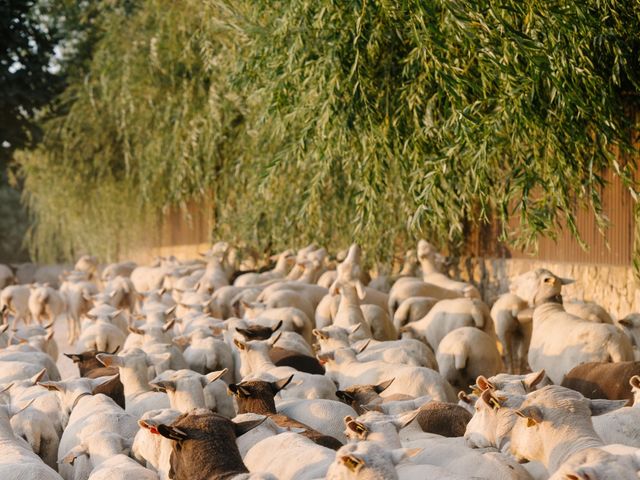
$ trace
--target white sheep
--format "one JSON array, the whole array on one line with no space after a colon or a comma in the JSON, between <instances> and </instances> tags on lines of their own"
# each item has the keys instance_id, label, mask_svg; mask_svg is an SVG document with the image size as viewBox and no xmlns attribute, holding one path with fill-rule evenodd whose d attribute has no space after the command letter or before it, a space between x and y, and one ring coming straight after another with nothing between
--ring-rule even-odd
<instances>
[{"instance_id":1,"label":"white sheep","mask_svg":"<svg viewBox=\"0 0 640 480\"><path fill-rule=\"evenodd\" d=\"M31 289L28 303L31 316L34 320L41 324L53 322L60 316L65 313L66 305L64 297L55 289L47 285L36 285L31 285Z\"/></svg>"},{"instance_id":2,"label":"white sheep","mask_svg":"<svg viewBox=\"0 0 640 480\"><path fill-rule=\"evenodd\" d=\"M0 405L0 451L3 453L0 456L0 477L4 480L60 480L61 478L55 470L48 466L33 452L28 444L21 438L14 434L10 422L10 418L17 413L16 409L6 405Z\"/></svg>"},{"instance_id":3,"label":"white sheep","mask_svg":"<svg viewBox=\"0 0 640 480\"><path fill-rule=\"evenodd\" d=\"M533 330L528 357L530 367L534 370L544 369L554 383L559 384L563 378L573 367L585 362L617 362L634 360L633 351L630 341L619 329L612 325L589 322L566 312L562 304L561 287L569 282L544 269L534 270L527 299L531 306L535 306L533 317Z\"/></svg>"},{"instance_id":4,"label":"white sheep","mask_svg":"<svg viewBox=\"0 0 640 480\"><path fill-rule=\"evenodd\" d=\"M508 372L518 374L526 370L527 366L527 356L533 327L530 318L520 320L517 315L527 309L527 302L516 295L511 293L507 293L500 296L493 305L490 312L492 318L495 326L496 334L502 346L503 355L505 366Z\"/></svg>"},{"instance_id":5,"label":"white sheep","mask_svg":"<svg viewBox=\"0 0 640 480\"><path fill-rule=\"evenodd\" d=\"M117 366L120 373L120 379L123 385L125 398L126 412L132 415L137 419L141 417L146 411L163 408L169 408L169 399L165 393L151 391L149 384L148 367L154 366L151 360L143 350L135 349L125 354L119 355L105 354L103 353L96 355L96 359L106 366Z\"/></svg>"},{"instance_id":6,"label":"white sheep","mask_svg":"<svg viewBox=\"0 0 640 480\"><path fill-rule=\"evenodd\" d=\"M426 316L433 307L439 300L433 297L428 297L419 296L408 298L402 302L394 314L393 323L396 331L400 331L401 328L407 324L418 320Z\"/></svg>"},{"instance_id":7,"label":"white sheep","mask_svg":"<svg viewBox=\"0 0 640 480\"><path fill-rule=\"evenodd\" d=\"M488 307L479 299L458 298L456 299L442 300L435 304L424 318L406 325L401 330L403 338L415 338L426 342L436 352L440 342L449 332L462 327L468 326L480 329L491 336L495 336L494 328Z\"/></svg>"},{"instance_id":8,"label":"white sheep","mask_svg":"<svg viewBox=\"0 0 640 480\"><path fill-rule=\"evenodd\" d=\"M448 333L439 344L436 356L440 374L455 387L463 390L480 375L492 376L502 371L503 363L494 339L483 331L473 327L462 327Z\"/></svg>"},{"instance_id":9,"label":"white sheep","mask_svg":"<svg viewBox=\"0 0 640 480\"><path fill-rule=\"evenodd\" d=\"M26 325L31 319L31 314L29 308L30 287L27 285L8 285L0 293L0 312L2 316L2 321L8 323L8 317L10 313L14 318L12 326L15 328L20 320Z\"/></svg>"},{"instance_id":10,"label":"white sheep","mask_svg":"<svg viewBox=\"0 0 640 480\"><path fill-rule=\"evenodd\" d=\"M170 458L173 446L172 441L158 434L157 425L162 424L171 424L183 413L173 409L159 409L145 412L138 422L140 429L136 434L132 444L131 451L132 457L149 469L156 471L160 480L169 480L170 462Z\"/></svg>"},{"instance_id":11,"label":"white sheep","mask_svg":"<svg viewBox=\"0 0 640 480\"><path fill-rule=\"evenodd\" d=\"M250 471L256 471L270 473L280 480L310 480L324 477L335 456L335 451L319 445L297 433L288 432L268 437L255 444L246 454L243 460Z\"/></svg>"},{"instance_id":12,"label":"white sheep","mask_svg":"<svg viewBox=\"0 0 640 480\"><path fill-rule=\"evenodd\" d=\"M469 283L454 280L438 271L436 267L437 257L438 253L434 247L423 239L418 242L417 254L421 266L423 277L423 281L427 283L439 286L448 290L454 291L467 298L481 298L480 294L477 288Z\"/></svg>"},{"instance_id":13,"label":"white sheep","mask_svg":"<svg viewBox=\"0 0 640 480\"><path fill-rule=\"evenodd\" d=\"M358 361L355 352L349 348L342 348L332 352L320 354L319 357L325 366L327 376L338 384L341 389L355 384L369 384L376 385L387 379L391 374L395 379L391 386L384 391L382 397L397 394L403 394L417 397L425 395L429 395L436 400L443 401L453 401L457 397L451 386L435 371L428 368L386 363L378 361L362 362Z\"/></svg>"}]
</instances>

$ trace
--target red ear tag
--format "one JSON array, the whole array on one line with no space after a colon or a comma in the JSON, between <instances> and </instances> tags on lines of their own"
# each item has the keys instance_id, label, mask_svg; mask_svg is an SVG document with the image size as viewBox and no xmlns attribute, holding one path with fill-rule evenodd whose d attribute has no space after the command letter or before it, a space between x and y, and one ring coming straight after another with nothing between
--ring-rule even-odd
<instances>
[{"instance_id":1,"label":"red ear tag","mask_svg":"<svg viewBox=\"0 0 640 480\"><path fill-rule=\"evenodd\" d=\"M157 428L152 426L152 427L149 428L150 433L155 434L159 434L159 432Z\"/></svg>"}]
</instances>

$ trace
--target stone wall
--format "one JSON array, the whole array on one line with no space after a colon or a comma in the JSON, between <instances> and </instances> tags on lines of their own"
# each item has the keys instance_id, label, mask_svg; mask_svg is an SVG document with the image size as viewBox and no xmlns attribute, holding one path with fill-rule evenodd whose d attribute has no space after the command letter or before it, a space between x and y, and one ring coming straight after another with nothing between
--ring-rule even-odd
<instances>
[{"instance_id":1,"label":"stone wall","mask_svg":"<svg viewBox=\"0 0 640 480\"><path fill-rule=\"evenodd\" d=\"M479 287L486 302L490 304L501 294L508 291L509 279L536 268L545 268L560 276L577 280L574 284L566 286L563 293L566 299L594 301L602 306L615 318L621 318L632 312L640 312L640 288L634 277L632 266L603 265L576 263L549 262L532 259L495 259L476 257L467 257L459 260L450 270L451 276L470 281Z\"/></svg>"}]
</instances>

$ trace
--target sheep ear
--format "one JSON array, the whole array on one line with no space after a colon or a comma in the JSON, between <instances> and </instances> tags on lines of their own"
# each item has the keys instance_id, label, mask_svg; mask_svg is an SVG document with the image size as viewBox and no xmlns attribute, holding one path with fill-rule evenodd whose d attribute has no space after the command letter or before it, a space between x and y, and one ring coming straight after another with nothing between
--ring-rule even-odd
<instances>
[{"instance_id":1,"label":"sheep ear","mask_svg":"<svg viewBox=\"0 0 640 480\"><path fill-rule=\"evenodd\" d=\"M350 335L354 333L360 329L362 325L363 324L359 323L357 325L351 326L347 328L348 334Z\"/></svg>"},{"instance_id":2,"label":"sheep ear","mask_svg":"<svg viewBox=\"0 0 640 480\"><path fill-rule=\"evenodd\" d=\"M560 281L561 285L567 285L575 283L575 280L570 278L566 278L558 277Z\"/></svg>"},{"instance_id":3,"label":"sheep ear","mask_svg":"<svg viewBox=\"0 0 640 480\"><path fill-rule=\"evenodd\" d=\"M65 356L73 361L73 363L77 363L83 360L83 358L81 354L70 354L64 353Z\"/></svg>"},{"instance_id":4,"label":"sheep ear","mask_svg":"<svg viewBox=\"0 0 640 480\"><path fill-rule=\"evenodd\" d=\"M543 420L543 416L542 412L538 407L534 406L526 407L514 411L519 417L527 419L527 427L532 427L542 422Z\"/></svg>"},{"instance_id":5,"label":"sheep ear","mask_svg":"<svg viewBox=\"0 0 640 480\"><path fill-rule=\"evenodd\" d=\"M54 331L52 330L45 336L45 340L48 341L50 341L54 336Z\"/></svg>"},{"instance_id":6,"label":"sheep ear","mask_svg":"<svg viewBox=\"0 0 640 480\"><path fill-rule=\"evenodd\" d=\"M185 440L189 438L186 432L182 431L176 427L169 426L162 424L158 424L156 427L157 432L164 437L172 440L179 441Z\"/></svg>"},{"instance_id":7,"label":"sheep ear","mask_svg":"<svg viewBox=\"0 0 640 480\"><path fill-rule=\"evenodd\" d=\"M330 287L329 289L329 293L331 296L335 296L339 294L339 289L340 285L338 280L336 279Z\"/></svg>"},{"instance_id":8,"label":"sheep ear","mask_svg":"<svg viewBox=\"0 0 640 480\"><path fill-rule=\"evenodd\" d=\"M172 381L166 380L162 381L149 382L149 385L154 388L160 391L165 393L169 391L173 392L176 391L176 383Z\"/></svg>"},{"instance_id":9,"label":"sheep ear","mask_svg":"<svg viewBox=\"0 0 640 480\"><path fill-rule=\"evenodd\" d=\"M248 344L237 339L234 339L233 342L234 344L239 350L244 351L248 350Z\"/></svg>"},{"instance_id":10,"label":"sheep ear","mask_svg":"<svg viewBox=\"0 0 640 480\"><path fill-rule=\"evenodd\" d=\"M491 389L495 389L495 385L487 379L483 375L479 375L476 380L476 384L481 391L483 391Z\"/></svg>"},{"instance_id":11,"label":"sheep ear","mask_svg":"<svg viewBox=\"0 0 640 480\"><path fill-rule=\"evenodd\" d=\"M108 315L111 320L112 320L122 313L122 310L120 309L114 311Z\"/></svg>"},{"instance_id":12,"label":"sheep ear","mask_svg":"<svg viewBox=\"0 0 640 480\"><path fill-rule=\"evenodd\" d=\"M457 396L459 400L467 404L471 404L471 399L463 390L459 391Z\"/></svg>"},{"instance_id":13,"label":"sheep ear","mask_svg":"<svg viewBox=\"0 0 640 480\"><path fill-rule=\"evenodd\" d=\"M89 456L89 452L87 447L83 444L80 444L72 449L57 462L60 464L69 464L73 466L75 459L83 455Z\"/></svg>"},{"instance_id":14,"label":"sheep ear","mask_svg":"<svg viewBox=\"0 0 640 480\"><path fill-rule=\"evenodd\" d=\"M89 379L92 387L92 394L96 394L95 390L99 387L103 385L105 385L117 379L119 379L119 373L111 376L106 376L100 377L93 379Z\"/></svg>"},{"instance_id":15,"label":"sheep ear","mask_svg":"<svg viewBox=\"0 0 640 480\"><path fill-rule=\"evenodd\" d=\"M132 326L128 326L128 330L131 334L132 333L140 335L144 335L145 334L144 330Z\"/></svg>"},{"instance_id":16,"label":"sheep ear","mask_svg":"<svg viewBox=\"0 0 640 480\"><path fill-rule=\"evenodd\" d=\"M360 300L364 300L366 295L366 292L364 286L359 280L355 282L355 286L357 293L358 296Z\"/></svg>"},{"instance_id":17,"label":"sheep ear","mask_svg":"<svg viewBox=\"0 0 640 480\"><path fill-rule=\"evenodd\" d=\"M282 334L282 332L279 332L275 337L271 337L268 341L267 344L268 342L269 347L273 347L277 342L280 338Z\"/></svg>"},{"instance_id":18,"label":"sheep ear","mask_svg":"<svg viewBox=\"0 0 640 480\"><path fill-rule=\"evenodd\" d=\"M37 385L45 388L50 391L55 391L64 392L65 388L64 383L60 382L50 381L46 381L48 382L38 382Z\"/></svg>"},{"instance_id":19,"label":"sheep ear","mask_svg":"<svg viewBox=\"0 0 640 480\"><path fill-rule=\"evenodd\" d=\"M617 319L617 323L622 326L626 328L632 328L633 326L633 322L629 319L626 317L618 320Z\"/></svg>"},{"instance_id":20,"label":"sheep ear","mask_svg":"<svg viewBox=\"0 0 640 480\"><path fill-rule=\"evenodd\" d=\"M9 390L14 384L13 382L3 387L0 387L0 394L1 394Z\"/></svg>"},{"instance_id":21,"label":"sheep ear","mask_svg":"<svg viewBox=\"0 0 640 480\"><path fill-rule=\"evenodd\" d=\"M596 399L594 400L589 400L591 412L591 416L598 416L618 409L626 405L627 400L614 400Z\"/></svg>"},{"instance_id":22,"label":"sheep ear","mask_svg":"<svg viewBox=\"0 0 640 480\"><path fill-rule=\"evenodd\" d=\"M119 367L124 366L124 362L123 362L122 358L117 355L102 353L96 355L96 359L102 364L107 367L113 366L117 366Z\"/></svg>"},{"instance_id":23,"label":"sheep ear","mask_svg":"<svg viewBox=\"0 0 640 480\"><path fill-rule=\"evenodd\" d=\"M44 368L36 374L30 378L30 380L34 385L41 380L47 372L46 368Z\"/></svg>"},{"instance_id":24,"label":"sheep ear","mask_svg":"<svg viewBox=\"0 0 640 480\"><path fill-rule=\"evenodd\" d=\"M531 391L535 390L536 385L540 383L545 377L545 371L544 369L537 372L534 372L525 376L524 382L528 390Z\"/></svg>"},{"instance_id":25,"label":"sheep ear","mask_svg":"<svg viewBox=\"0 0 640 480\"><path fill-rule=\"evenodd\" d=\"M258 420L241 422L237 423L234 421L235 427L236 438L248 432L261 424L267 419L266 415L264 418Z\"/></svg>"},{"instance_id":26,"label":"sheep ear","mask_svg":"<svg viewBox=\"0 0 640 480\"><path fill-rule=\"evenodd\" d=\"M164 311L165 316L168 316L174 314L177 307L177 305L175 305L169 308Z\"/></svg>"},{"instance_id":27,"label":"sheep ear","mask_svg":"<svg viewBox=\"0 0 640 480\"><path fill-rule=\"evenodd\" d=\"M336 397L340 399L342 401L349 404L353 402L355 399L352 395L345 391L341 390L337 390L336 393Z\"/></svg>"},{"instance_id":28,"label":"sheep ear","mask_svg":"<svg viewBox=\"0 0 640 480\"><path fill-rule=\"evenodd\" d=\"M394 377L389 380L385 381L384 381L374 386L374 390L379 394L383 392L385 390L392 384L395 379L395 377Z\"/></svg>"},{"instance_id":29,"label":"sheep ear","mask_svg":"<svg viewBox=\"0 0 640 480\"><path fill-rule=\"evenodd\" d=\"M239 333L247 340L251 339L252 337L252 333L247 329L236 327L235 330Z\"/></svg>"},{"instance_id":30,"label":"sheep ear","mask_svg":"<svg viewBox=\"0 0 640 480\"><path fill-rule=\"evenodd\" d=\"M166 332L170 330L174 325L175 321L175 317L174 317L165 324L162 328L163 332Z\"/></svg>"},{"instance_id":31,"label":"sheep ear","mask_svg":"<svg viewBox=\"0 0 640 480\"><path fill-rule=\"evenodd\" d=\"M323 332L317 329L313 329L312 332L313 335L318 338L324 340L328 338Z\"/></svg>"},{"instance_id":32,"label":"sheep ear","mask_svg":"<svg viewBox=\"0 0 640 480\"><path fill-rule=\"evenodd\" d=\"M399 415L393 423L399 431L400 430L408 425L415 420L421 410L419 409Z\"/></svg>"},{"instance_id":33,"label":"sheep ear","mask_svg":"<svg viewBox=\"0 0 640 480\"><path fill-rule=\"evenodd\" d=\"M272 333L273 333L279 329L283 325L283 321L281 320L280 319L276 325L277 326L272 327L271 329Z\"/></svg>"},{"instance_id":34,"label":"sheep ear","mask_svg":"<svg viewBox=\"0 0 640 480\"><path fill-rule=\"evenodd\" d=\"M294 373L287 378L278 380L278 381L270 383L271 389L274 394L274 395L284 388L290 383L294 376Z\"/></svg>"},{"instance_id":35,"label":"sheep ear","mask_svg":"<svg viewBox=\"0 0 640 480\"><path fill-rule=\"evenodd\" d=\"M9 325L8 323L4 325L0 325L0 334L4 333L9 327Z\"/></svg>"},{"instance_id":36,"label":"sheep ear","mask_svg":"<svg viewBox=\"0 0 640 480\"><path fill-rule=\"evenodd\" d=\"M630 384L633 388L640 389L640 376L636 375L635 375L631 377L629 381Z\"/></svg>"},{"instance_id":37,"label":"sheep ear","mask_svg":"<svg viewBox=\"0 0 640 480\"><path fill-rule=\"evenodd\" d=\"M207 374L202 377L203 383L203 387L217 380L227 373L229 369L225 368L224 369L217 371L211 372Z\"/></svg>"},{"instance_id":38,"label":"sheep ear","mask_svg":"<svg viewBox=\"0 0 640 480\"><path fill-rule=\"evenodd\" d=\"M363 352L369 345L371 341L371 339L368 339L363 345L356 353L358 354Z\"/></svg>"},{"instance_id":39,"label":"sheep ear","mask_svg":"<svg viewBox=\"0 0 640 480\"><path fill-rule=\"evenodd\" d=\"M52 329L54 325L54 321L51 321L50 323L43 325L43 328L47 330Z\"/></svg>"},{"instance_id":40,"label":"sheep ear","mask_svg":"<svg viewBox=\"0 0 640 480\"><path fill-rule=\"evenodd\" d=\"M408 459L413 457L421 453L425 449L421 448L417 448L409 449L399 448L401 449L395 449L391 451L391 455L392 463L395 465L399 464L403 460Z\"/></svg>"}]
</instances>

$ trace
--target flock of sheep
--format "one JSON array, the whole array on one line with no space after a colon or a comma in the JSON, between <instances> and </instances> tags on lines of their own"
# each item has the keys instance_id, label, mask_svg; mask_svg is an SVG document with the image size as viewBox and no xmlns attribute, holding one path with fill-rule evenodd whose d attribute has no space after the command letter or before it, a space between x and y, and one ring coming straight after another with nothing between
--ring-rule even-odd
<instances>
[{"instance_id":1,"label":"flock of sheep","mask_svg":"<svg viewBox=\"0 0 640 480\"><path fill-rule=\"evenodd\" d=\"M614 321L603 308L590 302L562 301L561 286L571 282L541 268L511 279L510 288L488 308L474 285L451 279L437 269L439 255L429 243L420 240L416 251L408 251L400 273L372 277L361 265L361 251L355 244L332 261L324 249L312 246L279 254L274 265L250 272L226 242L218 242L198 260L159 259L152 267L126 262L99 267L95 258L84 255L71 271L42 270L21 273L0 264L0 480L64 480L361 479L639 479L640 470L640 362L635 362L640 334L640 314ZM66 321L67 356L78 366L79 377L61 378L54 329Z\"/></svg>"}]
</instances>

